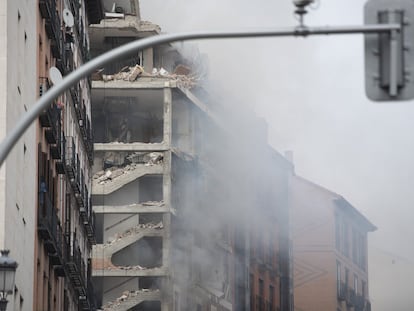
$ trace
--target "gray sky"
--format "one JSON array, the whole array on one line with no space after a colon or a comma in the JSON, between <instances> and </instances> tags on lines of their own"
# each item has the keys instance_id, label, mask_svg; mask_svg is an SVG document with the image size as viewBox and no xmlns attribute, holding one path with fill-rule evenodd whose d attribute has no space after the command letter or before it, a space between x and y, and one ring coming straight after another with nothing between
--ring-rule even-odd
<instances>
[{"instance_id":1,"label":"gray sky","mask_svg":"<svg viewBox=\"0 0 414 311\"><path fill-rule=\"evenodd\" d=\"M264 116L269 124L269 141L278 151L293 150L296 173L344 196L380 229L369 237L371 245L407 262L413 267L414 257L413 239L414 235L413 217L414 195L414 121L414 101L408 102L383 104L373 103L366 99L364 89L363 37L359 35L325 37L212 41L198 43L200 50L209 56L211 78L223 82L232 93L252 105L259 115ZM291 0L258 0L254 1L238 0L168 0L141 0L141 14L143 18L160 24L165 32L197 30L237 29L251 27L293 26L296 22L293 16L293 6ZM341 25L362 24L364 0L320 0L320 6L306 17L306 23L310 25ZM404 310L414 303L414 295L407 295L399 299L403 305L397 309L395 303L396 296L386 296L389 284L371 284L371 296L375 310ZM374 274L387 267L381 267L381 262L372 256L371 280L379 280ZM400 284L405 281L403 274L391 283Z\"/></svg>"}]
</instances>

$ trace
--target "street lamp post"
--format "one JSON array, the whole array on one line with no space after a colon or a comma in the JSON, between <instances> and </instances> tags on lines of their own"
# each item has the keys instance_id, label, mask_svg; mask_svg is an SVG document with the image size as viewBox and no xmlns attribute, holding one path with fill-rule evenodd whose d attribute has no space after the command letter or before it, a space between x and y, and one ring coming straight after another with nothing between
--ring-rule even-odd
<instances>
[{"instance_id":1,"label":"street lamp post","mask_svg":"<svg viewBox=\"0 0 414 311\"><path fill-rule=\"evenodd\" d=\"M8 301L6 296L13 293L15 284L15 276L16 270L18 265L16 261L8 256L10 250L0 250L1 255L0 258L0 311L6 311Z\"/></svg>"}]
</instances>

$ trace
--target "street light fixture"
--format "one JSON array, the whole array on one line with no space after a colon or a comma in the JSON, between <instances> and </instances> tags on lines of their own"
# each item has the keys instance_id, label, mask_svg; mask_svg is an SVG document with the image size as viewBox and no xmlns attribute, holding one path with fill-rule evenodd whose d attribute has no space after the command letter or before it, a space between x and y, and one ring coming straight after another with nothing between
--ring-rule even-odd
<instances>
[{"instance_id":1,"label":"street light fixture","mask_svg":"<svg viewBox=\"0 0 414 311\"><path fill-rule=\"evenodd\" d=\"M0 311L6 311L8 301L6 296L13 293L15 284L15 276L16 270L18 265L16 261L8 256L10 250L0 250L1 255L0 258Z\"/></svg>"}]
</instances>

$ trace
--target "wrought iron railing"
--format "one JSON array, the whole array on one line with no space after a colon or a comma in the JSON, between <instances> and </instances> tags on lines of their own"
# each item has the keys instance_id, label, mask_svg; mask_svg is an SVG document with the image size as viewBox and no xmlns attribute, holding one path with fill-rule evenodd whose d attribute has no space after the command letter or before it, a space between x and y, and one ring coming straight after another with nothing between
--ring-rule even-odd
<instances>
[{"instance_id":1,"label":"wrought iron railing","mask_svg":"<svg viewBox=\"0 0 414 311\"><path fill-rule=\"evenodd\" d=\"M41 177L41 181L39 182L38 201L38 222L37 229L40 237L44 242L45 248L50 258L50 261L53 266L58 266L63 267L64 262L63 251L64 237L57 211L49 194L47 185L43 180L45 179ZM61 269L56 269L59 276L64 276L64 271Z\"/></svg>"}]
</instances>

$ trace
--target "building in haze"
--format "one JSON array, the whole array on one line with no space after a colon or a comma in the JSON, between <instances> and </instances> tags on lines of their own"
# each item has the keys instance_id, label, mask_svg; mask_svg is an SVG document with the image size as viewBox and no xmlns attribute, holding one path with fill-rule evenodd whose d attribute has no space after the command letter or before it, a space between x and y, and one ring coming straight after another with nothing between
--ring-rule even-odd
<instances>
[{"instance_id":1,"label":"building in haze","mask_svg":"<svg viewBox=\"0 0 414 311\"><path fill-rule=\"evenodd\" d=\"M117 61L96 72L91 78L83 79L61 95L45 110L20 140L0 171L0 248L11 249L10 255L19 263L14 293L9 298L8 310L105 310L239 310L291 310L292 294L288 200L288 193L291 165L267 145L264 123L241 105L236 109L204 82L206 72L203 57L169 43L138 52L127 59ZM22 115L60 79L93 57L128 42L161 33L159 26L141 20L138 0L46 0L30 1L2 1L0 8L1 38L5 48L0 51L0 138L4 137Z\"/></svg>"},{"instance_id":2,"label":"building in haze","mask_svg":"<svg viewBox=\"0 0 414 311\"><path fill-rule=\"evenodd\" d=\"M292 284L289 260L289 229L287 190L291 167L287 161L267 145L263 124L240 106L236 114L226 102L203 85L204 63L197 53L186 54L175 46L167 44L149 48L106 66L92 76L92 114L95 145L92 193L93 208L96 214L96 245L93 250L92 271L98 305L105 310L247 310L258 301L254 294L259 285L250 286L263 277L267 287L262 297L271 311L281 306L281 295L287 297L282 303L289 305ZM152 23L141 20L138 1L102 1L104 18L89 25L92 57L131 41L159 34L161 29ZM262 270L251 256L256 240L251 239L257 234L262 238L259 245L273 245L266 249L266 268ZM259 304L255 310L264 310L265 304ZM282 239L278 230L287 231Z\"/></svg>"},{"instance_id":3,"label":"building in haze","mask_svg":"<svg viewBox=\"0 0 414 311\"><path fill-rule=\"evenodd\" d=\"M376 227L355 208L341 196L298 176L293 176L291 186L292 237L294 266L294 288L295 310L302 311L333 310L342 311L346 310L363 311L371 311L371 305L369 297L367 236L369 232L375 231Z\"/></svg>"}]
</instances>

